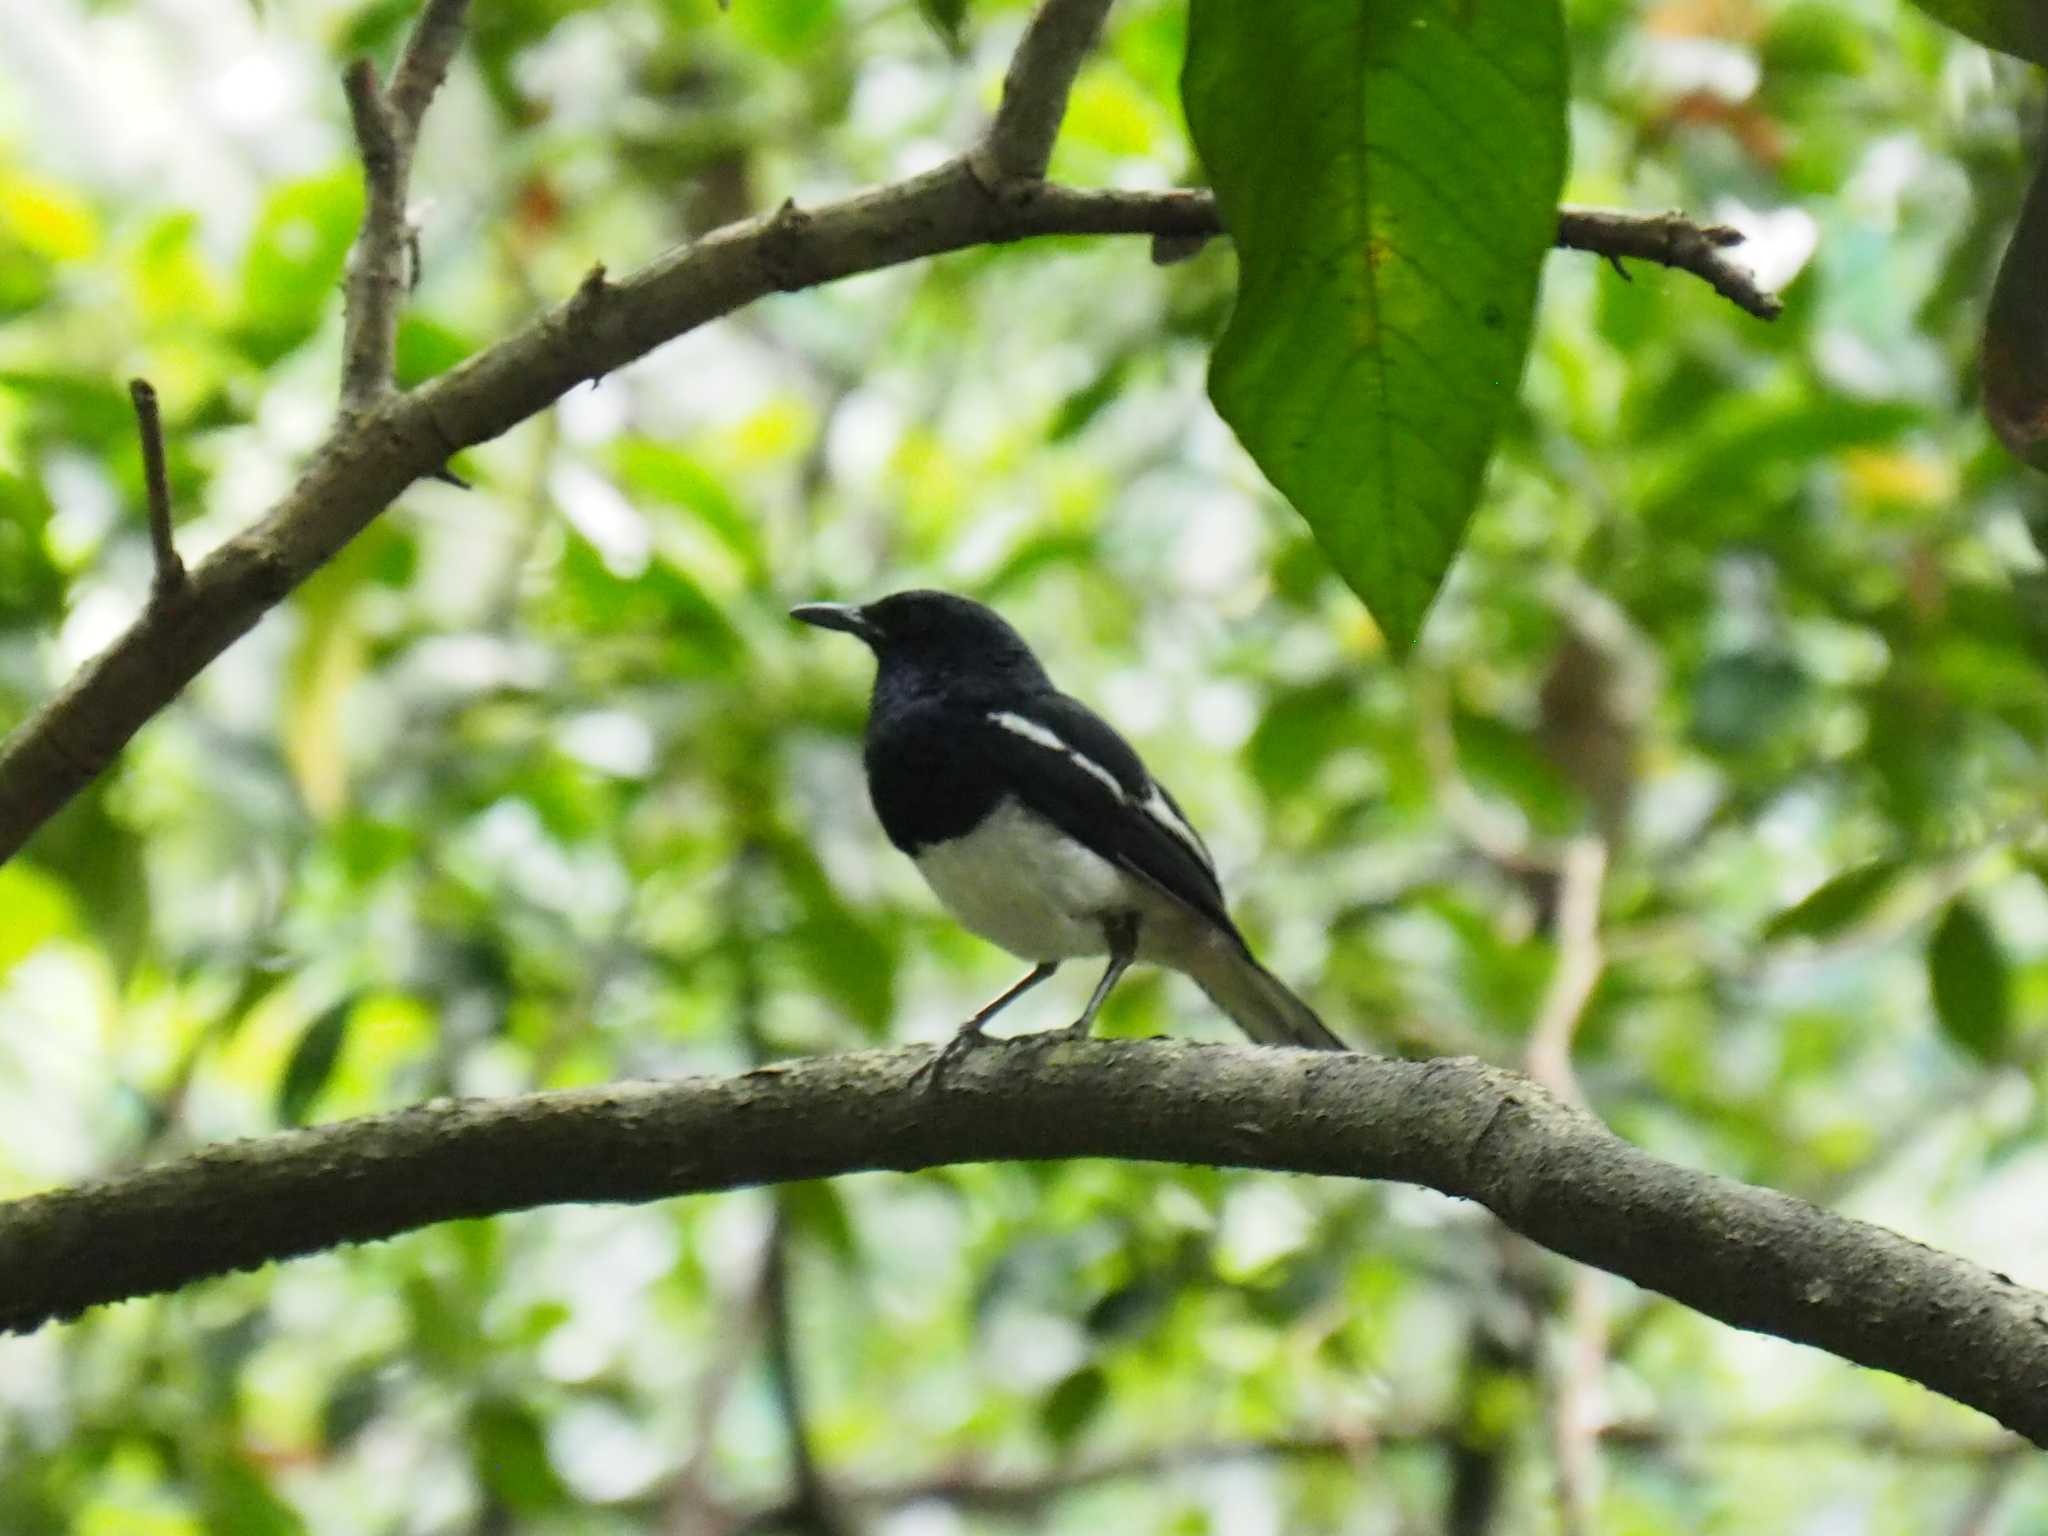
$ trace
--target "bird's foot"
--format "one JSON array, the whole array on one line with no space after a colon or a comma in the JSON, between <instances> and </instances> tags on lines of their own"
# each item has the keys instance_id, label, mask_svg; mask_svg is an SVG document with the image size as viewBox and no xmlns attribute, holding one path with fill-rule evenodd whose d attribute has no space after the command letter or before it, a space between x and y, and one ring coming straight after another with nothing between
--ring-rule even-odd
<instances>
[{"instance_id":1,"label":"bird's foot","mask_svg":"<svg viewBox=\"0 0 2048 1536\"><path fill-rule=\"evenodd\" d=\"M921 1083L926 1092L935 1091L950 1070L972 1052L990 1042L976 1022L962 1028L915 1071L912 1080L913 1087Z\"/></svg>"},{"instance_id":2,"label":"bird's foot","mask_svg":"<svg viewBox=\"0 0 2048 1536\"><path fill-rule=\"evenodd\" d=\"M1056 1039L1075 1040L1086 1040L1092 1037L1094 1022L1093 1016L1084 1015L1065 1028L1047 1032Z\"/></svg>"}]
</instances>

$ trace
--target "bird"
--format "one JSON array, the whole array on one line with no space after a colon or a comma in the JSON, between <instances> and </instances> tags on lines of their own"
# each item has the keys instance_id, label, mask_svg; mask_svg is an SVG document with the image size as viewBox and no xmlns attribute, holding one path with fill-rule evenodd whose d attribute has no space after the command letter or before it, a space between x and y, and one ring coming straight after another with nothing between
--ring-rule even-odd
<instances>
[{"instance_id":1,"label":"bird","mask_svg":"<svg viewBox=\"0 0 2048 1536\"><path fill-rule=\"evenodd\" d=\"M877 663L862 749L870 800L889 841L910 857L940 902L960 924L1033 966L1028 973L973 1014L930 1064L939 1071L982 1040L986 1024L1071 959L1106 955L1107 965L1067 1037L1087 1038L1106 998L1134 961L1156 963L1187 974L1254 1042L1336 1051L1348 1049L1311 1008L1259 962L1228 914L1212 856L1177 802L1115 728L1078 700L1058 690L1025 639L993 609L961 595L909 589L864 604L804 603L789 611L798 622L850 634L867 644Z\"/></svg>"}]
</instances>

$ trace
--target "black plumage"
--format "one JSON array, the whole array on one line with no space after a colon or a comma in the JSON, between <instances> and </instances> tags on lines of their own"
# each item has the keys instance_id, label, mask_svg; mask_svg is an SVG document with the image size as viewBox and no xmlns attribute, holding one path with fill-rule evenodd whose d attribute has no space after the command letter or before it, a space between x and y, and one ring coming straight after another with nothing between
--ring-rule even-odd
<instances>
[{"instance_id":1,"label":"black plumage","mask_svg":"<svg viewBox=\"0 0 2048 1536\"><path fill-rule=\"evenodd\" d=\"M1031 974L968 1021L959 1043L968 1043L995 1012L1073 955L1107 954L1111 962L1074 1031L1085 1034L1109 989L1134 958L1157 961L1188 973L1257 1040L1344 1049L1305 1005L1258 964L1229 916L1209 853L1179 807L1121 735L1085 705L1057 690L1023 639L998 614L971 600L941 592L911 590L861 607L817 604L792 610L803 621L856 634L872 648L879 662L863 749L871 798L888 838L916 861L940 898L964 924L1037 965Z\"/></svg>"}]
</instances>

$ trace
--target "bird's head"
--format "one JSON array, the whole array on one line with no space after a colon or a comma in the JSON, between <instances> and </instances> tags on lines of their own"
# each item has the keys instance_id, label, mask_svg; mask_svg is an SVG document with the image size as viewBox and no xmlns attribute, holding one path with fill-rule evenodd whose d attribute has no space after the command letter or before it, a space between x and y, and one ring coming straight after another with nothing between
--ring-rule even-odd
<instances>
[{"instance_id":1,"label":"bird's head","mask_svg":"<svg viewBox=\"0 0 2048 1536\"><path fill-rule=\"evenodd\" d=\"M813 602L793 608L790 615L803 623L848 632L865 642L876 655L883 679L893 674L973 689L983 685L1046 686L1045 674L1023 638L995 611L971 599L936 590L909 590L862 605Z\"/></svg>"}]
</instances>

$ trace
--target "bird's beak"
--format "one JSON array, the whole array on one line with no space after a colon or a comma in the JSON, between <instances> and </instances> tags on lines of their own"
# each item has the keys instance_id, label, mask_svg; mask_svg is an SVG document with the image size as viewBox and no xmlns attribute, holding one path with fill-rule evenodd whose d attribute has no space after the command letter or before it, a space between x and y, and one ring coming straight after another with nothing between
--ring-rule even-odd
<instances>
[{"instance_id":1,"label":"bird's beak","mask_svg":"<svg viewBox=\"0 0 2048 1536\"><path fill-rule=\"evenodd\" d=\"M857 605L834 603L811 603L797 606L790 610L790 616L798 621L818 627L844 631L870 643L875 637L874 629Z\"/></svg>"}]
</instances>

